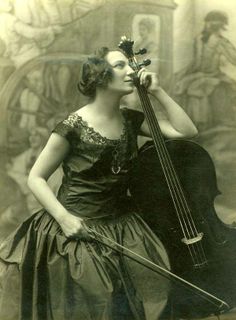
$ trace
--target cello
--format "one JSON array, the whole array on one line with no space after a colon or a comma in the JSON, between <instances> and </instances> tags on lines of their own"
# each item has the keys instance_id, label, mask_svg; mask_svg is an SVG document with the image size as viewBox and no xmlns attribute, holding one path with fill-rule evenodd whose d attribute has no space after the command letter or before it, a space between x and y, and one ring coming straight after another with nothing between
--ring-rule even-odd
<instances>
[{"instance_id":1,"label":"cello","mask_svg":"<svg viewBox=\"0 0 236 320\"><path fill-rule=\"evenodd\" d=\"M144 114L150 130L153 140L148 142L140 149L137 161L130 175L130 192L143 218L162 241L169 256L172 271L180 277L227 302L231 308L236 306L236 229L224 224L218 217L214 208L214 198L220 193L217 187L215 168L212 160L206 150L196 143L189 140L165 140L163 136L145 87L134 76L134 81ZM169 302L162 319L184 318L205 317L216 312L213 305L196 296L194 292L190 293L173 282ZM119 47L127 57L130 65L137 75L142 65L148 65L151 61L146 61L142 64L138 63L133 52L133 42L124 36L121 40Z\"/></svg>"}]
</instances>

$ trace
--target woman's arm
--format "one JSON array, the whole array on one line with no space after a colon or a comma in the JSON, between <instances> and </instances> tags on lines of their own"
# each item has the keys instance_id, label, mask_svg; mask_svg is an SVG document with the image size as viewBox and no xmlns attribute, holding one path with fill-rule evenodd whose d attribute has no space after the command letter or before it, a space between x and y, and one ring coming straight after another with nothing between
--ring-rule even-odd
<instances>
[{"instance_id":1,"label":"woman's arm","mask_svg":"<svg viewBox=\"0 0 236 320\"><path fill-rule=\"evenodd\" d=\"M79 235L82 231L81 219L69 213L63 205L59 202L47 183L47 180L55 170L56 170L68 153L70 148L69 143L66 138L62 137L56 133L52 133L45 147L42 151L31 170L28 179L28 185L31 190L35 196L45 209L48 212L54 217L61 227L64 234L68 237Z\"/></svg>"},{"instance_id":2,"label":"woman's arm","mask_svg":"<svg viewBox=\"0 0 236 320\"><path fill-rule=\"evenodd\" d=\"M139 77L140 75L140 83L147 87L149 93L156 99L157 99L165 111L166 116L167 114L167 119L162 119L158 121L162 132L165 137L170 138L189 138L194 136L198 133L197 129L191 120L182 108L158 85L158 79L155 73L140 70ZM151 136L149 128L145 120L142 126L140 134L146 136L150 137ZM153 106L155 114L157 114L157 111L154 104Z\"/></svg>"},{"instance_id":3,"label":"woman's arm","mask_svg":"<svg viewBox=\"0 0 236 320\"><path fill-rule=\"evenodd\" d=\"M234 45L227 39L226 38L221 36L219 39L220 46L219 44L218 49L218 50L221 55L225 56L225 57L231 64L236 65L236 49Z\"/></svg>"}]
</instances>

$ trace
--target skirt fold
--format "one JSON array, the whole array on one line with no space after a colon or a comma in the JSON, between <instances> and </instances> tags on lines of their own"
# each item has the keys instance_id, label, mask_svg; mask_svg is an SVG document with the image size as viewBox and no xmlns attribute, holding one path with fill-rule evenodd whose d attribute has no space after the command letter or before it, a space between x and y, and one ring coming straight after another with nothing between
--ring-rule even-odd
<instances>
[{"instance_id":1,"label":"skirt fold","mask_svg":"<svg viewBox=\"0 0 236 320\"><path fill-rule=\"evenodd\" d=\"M110 248L95 241L85 241L66 238L55 220L45 210L41 210L25 221L0 247L1 275L0 308L0 319L9 320L81 320L93 320L146 319L151 320L158 319L167 301L168 287L167 280L126 257L122 256ZM104 219L91 219L85 222L90 228L140 254L164 267L169 268L168 258L162 244L138 215L131 213L116 218L112 217Z\"/></svg>"}]
</instances>

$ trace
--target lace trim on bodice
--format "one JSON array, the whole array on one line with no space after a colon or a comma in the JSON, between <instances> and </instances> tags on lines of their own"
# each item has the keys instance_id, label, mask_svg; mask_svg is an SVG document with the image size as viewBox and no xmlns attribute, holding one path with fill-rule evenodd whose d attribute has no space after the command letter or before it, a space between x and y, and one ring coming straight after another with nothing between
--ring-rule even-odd
<instances>
[{"instance_id":1,"label":"lace trim on bodice","mask_svg":"<svg viewBox=\"0 0 236 320\"><path fill-rule=\"evenodd\" d=\"M123 115L123 130L119 139L111 139L106 137L102 135L98 132L84 120L81 116L76 113L71 113L66 120L63 121L63 124L67 125L73 128L82 128L80 138L82 141L94 143L101 145L107 144L110 145L115 146L126 140L126 132L127 134L126 125L126 119Z\"/></svg>"},{"instance_id":2,"label":"lace trim on bodice","mask_svg":"<svg viewBox=\"0 0 236 320\"><path fill-rule=\"evenodd\" d=\"M118 174L122 169L128 159L127 156L127 127L126 118L123 113L123 130L120 136L120 138L116 139L112 139L105 137L98 132L92 127L84 120L83 120L81 116L76 113L71 113L67 119L63 121L63 124L69 126L73 128L78 128L82 129L80 132L80 140L87 143L87 142L98 145L105 146L112 146L112 155L111 170L114 174Z\"/></svg>"}]
</instances>

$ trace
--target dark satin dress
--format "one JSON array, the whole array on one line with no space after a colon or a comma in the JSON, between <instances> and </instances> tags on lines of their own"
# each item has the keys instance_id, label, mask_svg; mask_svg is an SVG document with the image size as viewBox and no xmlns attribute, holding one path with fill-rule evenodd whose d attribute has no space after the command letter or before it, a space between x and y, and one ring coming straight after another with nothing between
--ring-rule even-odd
<instances>
[{"instance_id":1,"label":"dark satin dress","mask_svg":"<svg viewBox=\"0 0 236 320\"><path fill-rule=\"evenodd\" d=\"M151 320L158 319L167 301L168 289L168 280L142 266L136 262L95 241L90 241L66 238L58 224L49 213L43 209L28 218L0 247L1 275L1 297L0 320L32 319L37 320L71 320L146 319ZM137 155L137 135L143 119L143 113L123 108L122 112L124 120L124 130L119 140L111 140L101 136L74 112L55 127L54 132L66 138L70 144L70 151L63 163L64 177L57 197L69 212L82 218L89 227L164 267L169 268L168 258L162 244L137 213L127 194L128 172Z\"/></svg>"}]
</instances>

